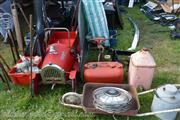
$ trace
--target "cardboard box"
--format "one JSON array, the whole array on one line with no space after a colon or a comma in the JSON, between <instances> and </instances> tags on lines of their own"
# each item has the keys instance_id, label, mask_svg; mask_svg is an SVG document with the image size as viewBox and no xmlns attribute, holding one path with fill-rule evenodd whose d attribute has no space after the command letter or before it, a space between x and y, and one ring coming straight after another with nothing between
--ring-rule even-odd
<instances>
[{"instance_id":1,"label":"cardboard box","mask_svg":"<svg viewBox=\"0 0 180 120\"><path fill-rule=\"evenodd\" d=\"M167 2L166 3L162 3L160 4L164 11L168 13L172 13L173 11L173 5L174 5L174 11L175 13L179 12L178 8L180 7L180 0L167 0ZM173 4L173 3L174 3L174 4Z\"/></svg>"},{"instance_id":2,"label":"cardboard box","mask_svg":"<svg viewBox=\"0 0 180 120\"><path fill-rule=\"evenodd\" d=\"M167 4L172 5L174 1L174 4L180 4L180 0L167 0Z\"/></svg>"}]
</instances>

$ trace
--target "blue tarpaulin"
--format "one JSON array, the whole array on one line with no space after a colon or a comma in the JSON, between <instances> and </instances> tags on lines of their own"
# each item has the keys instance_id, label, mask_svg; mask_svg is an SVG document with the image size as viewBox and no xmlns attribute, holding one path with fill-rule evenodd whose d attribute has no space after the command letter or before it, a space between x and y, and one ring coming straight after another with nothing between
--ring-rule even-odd
<instances>
[{"instance_id":1,"label":"blue tarpaulin","mask_svg":"<svg viewBox=\"0 0 180 120\"><path fill-rule=\"evenodd\" d=\"M14 25L13 24L13 19L11 13L11 1L10 0L6 0L6 1L0 4L0 31L1 35L5 38L7 37L7 29L6 31L7 28L12 30Z\"/></svg>"}]
</instances>

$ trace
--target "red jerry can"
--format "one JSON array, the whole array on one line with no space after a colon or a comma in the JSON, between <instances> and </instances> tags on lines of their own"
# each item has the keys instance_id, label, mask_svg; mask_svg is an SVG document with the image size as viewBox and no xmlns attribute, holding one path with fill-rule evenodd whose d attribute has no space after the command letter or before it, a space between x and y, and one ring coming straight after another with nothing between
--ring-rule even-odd
<instances>
[{"instance_id":1,"label":"red jerry can","mask_svg":"<svg viewBox=\"0 0 180 120\"><path fill-rule=\"evenodd\" d=\"M84 65L84 78L85 82L102 83L115 83L119 84L123 83L123 79L124 75L123 65L121 63L115 62L90 62Z\"/></svg>"}]
</instances>

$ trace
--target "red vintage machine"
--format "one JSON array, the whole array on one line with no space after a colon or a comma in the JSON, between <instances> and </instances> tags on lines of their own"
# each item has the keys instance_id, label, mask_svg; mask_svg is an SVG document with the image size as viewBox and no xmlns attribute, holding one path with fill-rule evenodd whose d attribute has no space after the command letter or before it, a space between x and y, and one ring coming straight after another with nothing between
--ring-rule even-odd
<instances>
[{"instance_id":1,"label":"red vintage machine","mask_svg":"<svg viewBox=\"0 0 180 120\"><path fill-rule=\"evenodd\" d=\"M62 84L62 83L66 84L67 83L71 83L72 87L72 90L75 91L76 89L76 81L75 83L76 78L76 74L78 71L78 61L77 54L79 50L78 51L79 42L76 37L78 37L77 36L76 32L69 32L69 30L65 28L49 28L45 30L51 33L47 42L47 45L45 57L43 63L42 68L40 73L42 78L42 83L47 84L51 84L53 85L52 88L57 84ZM59 30L66 30L66 32L62 31L56 31Z\"/></svg>"},{"instance_id":2,"label":"red vintage machine","mask_svg":"<svg viewBox=\"0 0 180 120\"><path fill-rule=\"evenodd\" d=\"M79 70L78 60L79 46L79 42L76 38L76 32L69 32L68 29L64 28L49 28L45 30L47 31L51 31L51 35L49 37L47 41L47 45L46 52L41 71L42 83L49 84L53 84L52 88L53 88L55 84L70 83L71 83L72 87L72 90L75 91L76 89L75 85L76 83L76 74ZM115 62L111 61L113 62L90 62L84 65L84 78L85 82L102 83L115 83L119 84L123 83L123 79L124 73L123 66L121 63ZM102 45L101 44L104 40L99 39L95 41L95 45L96 44L98 49L102 50L104 49ZM56 31L58 30L65 30L68 32ZM100 54L102 53L101 51Z\"/></svg>"}]
</instances>

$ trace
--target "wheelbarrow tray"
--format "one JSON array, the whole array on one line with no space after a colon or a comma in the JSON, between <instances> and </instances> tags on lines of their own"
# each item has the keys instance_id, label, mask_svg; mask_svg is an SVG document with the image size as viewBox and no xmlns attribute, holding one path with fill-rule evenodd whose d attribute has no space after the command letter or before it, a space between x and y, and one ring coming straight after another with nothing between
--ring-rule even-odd
<instances>
[{"instance_id":1,"label":"wheelbarrow tray","mask_svg":"<svg viewBox=\"0 0 180 120\"><path fill-rule=\"evenodd\" d=\"M129 85L125 84L111 84L107 83L109 84L101 83L87 83L84 85L83 92L82 104L84 111L89 112L96 114L110 114L112 113L108 113L95 108L93 104L93 91L98 88L101 87L116 87L121 88L128 91L132 96L133 101L131 102L133 103L129 110L125 112L115 113L113 113L111 114L118 115L133 116L137 114L139 109L140 109L139 99L138 98L137 92L135 88Z\"/></svg>"}]
</instances>

